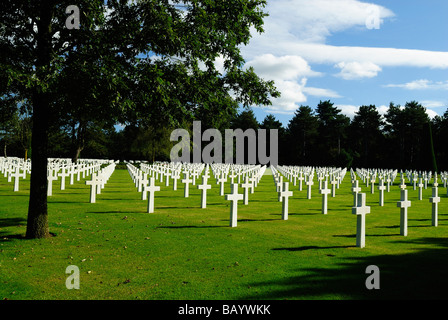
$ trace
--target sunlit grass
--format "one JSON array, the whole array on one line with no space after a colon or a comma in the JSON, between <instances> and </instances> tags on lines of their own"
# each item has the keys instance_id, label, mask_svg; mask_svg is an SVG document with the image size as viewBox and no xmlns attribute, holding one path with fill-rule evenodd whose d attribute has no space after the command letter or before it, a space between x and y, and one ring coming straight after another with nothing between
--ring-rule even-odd
<instances>
[{"instance_id":1,"label":"sunlit grass","mask_svg":"<svg viewBox=\"0 0 448 320\"><path fill-rule=\"evenodd\" d=\"M53 196L48 198L50 232L55 236L48 239L25 240L29 185L29 180L20 180L20 192L12 192L13 184L0 176L0 298L17 299L295 299L446 298L444 269L448 260L446 235L448 230L446 188L440 188L439 227L431 227L431 188L424 190L422 202L417 200L418 191L408 186L410 200L408 237L400 236L400 210L395 203L401 199L397 179L390 193L385 193L385 207L378 206L378 190L373 194L360 182L372 212L366 217L366 248L356 248L356 218L351 212L353 200L349 173L336 193L336 197L328 197L328 215L321 214L321 200L316 180L311 200L306 199L306 188L300 191L290 183L290 188L294 193L289 202L289 220L281 220L281 208L271 174L264 176L253 194L249 194L249 205L238 204L238 227L229 228L230 204L219 194L219 185L211 178L212 189L208 192L206 209L200 209L200 190L190 185L190 196L184 199L183 184L178 181L178 190L159 182L162 190L155 195L155 213L146 213L147 202L142 200L126 170L116 170L94 204L89 204L89 188L83 179L70 186L67 178L66 191L59 190L59 181L53 184ZM376 264L381 270L381 290L370 291L365 288L366 266ZM65 268L70 265L78 265L80 274L80 290L67 290ZM231 191L227 182L225 194Z\"/></svg>"}]
</instances>

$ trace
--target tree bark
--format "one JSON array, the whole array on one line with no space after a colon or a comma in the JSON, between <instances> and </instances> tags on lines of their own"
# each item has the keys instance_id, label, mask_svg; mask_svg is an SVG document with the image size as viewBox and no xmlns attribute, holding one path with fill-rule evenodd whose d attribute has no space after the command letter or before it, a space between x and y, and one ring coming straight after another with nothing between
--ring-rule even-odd
<instances>
[{"instance_id":1,"label":"tree bark","mask_svg":"<svg viewBox=\"0 0 448 320\"><path fill-rule=\"evenodd\" d=\"M29 205L26 238L44 238L49 236L47 204L47 169L48 147L48 114L49 104L48 95L43 93L35 93L33 100L34 111L33 118L32 147L33 151L32 155Z\"/></svg>"},{"instance_id":2,"label":"tree bark","mask_svg":"<svg viewBox=\"0 0 448 320\"><path fill-rule=\"evenodd\" d=\"M40 18L37 24L36 69L36 78L43 83L38 82L33 89L32 100L33 108L32 148L33 152L31 156L32 163L31 167L30 190L26 238L44 238L49 237L47 203L47 183L48 135L50 111L50 94L43 84L44 80L49 74L51 65L51 54L52 50L51 43L51 23L53 12L53 6L52 1L46 0L41 0L38 14Z\"/></svg>"}]
</instances>

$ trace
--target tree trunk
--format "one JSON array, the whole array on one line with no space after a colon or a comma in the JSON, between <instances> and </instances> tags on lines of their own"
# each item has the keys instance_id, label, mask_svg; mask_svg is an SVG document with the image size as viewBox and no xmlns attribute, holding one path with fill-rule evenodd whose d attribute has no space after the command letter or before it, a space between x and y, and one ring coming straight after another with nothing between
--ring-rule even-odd
<instances>
[{"instance_id":1,"label":"tree trunk","mask_svg":"<svg viewBox=\"0 0 448 320\"><path fill-rule=\"evenodd\" d=\"M49 104L48 95L44 93L36 93L33 99L33 118L32 147L33 150L31 168L30 192L26 238L44 238L49 236L48 224L47 201L47 169L48 147L48 114Z\"/></svg>"},{"instance_id":2,"label":"tree trunk","mask_svg":"<svg viewBox=\"0 0 448 320\"><path fill-rule=\"evenodd\" d=\"M31 158L32 158L28 215L26 237L29 238L44 238L49 236L48 224L47 199L47 172L49 117L50 117L50 92L39 84L34 87L32 97L33 113L32 118L33 122L31 147L33 151ZM52 50L51 43L52 34L51 29L51 24L54 8L51 1L41 0L40 5L39 12L36 13L40 19L37 24L36 67L36 78L42 81L51 73L51 54Z\"/></svg>"},{"instance_id":3,"label":"tree trunk","mask_svg":"<svg viewBox=\"0 0 448 320\"><path fill-rule=\"evenodd\" d=\"M7 144L5 141L4 148L4 157L7 158Z\"/></svg>"}]
</instances>

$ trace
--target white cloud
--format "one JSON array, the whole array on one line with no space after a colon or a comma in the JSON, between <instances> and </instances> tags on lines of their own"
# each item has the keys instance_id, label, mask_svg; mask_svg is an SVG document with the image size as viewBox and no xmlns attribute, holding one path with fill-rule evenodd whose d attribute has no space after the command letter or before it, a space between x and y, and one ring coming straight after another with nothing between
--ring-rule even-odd
<instances>
[{"instance_id":1,"label":"white cloud","mask_svg":"<svg viewBox=\"0 0 448 320\"><path fill-rule=\"evenodd\" d=\"M299 104L307 101L306 94L325 97L340 97L337 93L331 90L311 87L306 87L307 81L309 77L317 77L323 74L313 71L307 62L302 58L294 55L277 57L271 54L265 54L257 57L246 63L245 67L253 67L256 73L262 78L276 81L275 85L281 93L281 98L272 99L273 105L268 108L273 112L292 114L298 108Z\"/></svg>"},{"instance_id":2,"label":"white cloud","mask_svg":"<svg viewBox=\"0 0 448 320\"><path fill-rule=\"evenodd\" d=\"M380 105L382 106L377 107L379 113L384 116L388 111L389 110L389 106L384 105ZM439 114L433 110L426 108L426 112L428 115L430 119L432 119ZM400 106L400 109L404 109L404 106Z\"/></svg>"},{"instance_id":3,"label":"white cloud","mask_svg":"<svg viewBox=\"0 0 448 320\"><path fill-rule=\"evenodd\" d=\"M271 54L265 54L257 57L246 63L246 67L251 66L255 69L257 74L263 78L267 78L275 80L297 80L305 76L318 76L322 74L312 71L308 63L301 56L284 56L276 57Z\"/></svg>"},{"instance_id":4,"label":"white cloud","mask_svg":"<svg viewBox=\"0 0 448 320\"><path fill-rule=\"evenodd\" d=\"M319 88L311 87L304 87L302 91L306 94L313 96L321 97L334 98L340 98L343 97L336 92L332 90L328 89Z\"/></svg>"},{"instance_id":5,"label":"white cloud","mask_svg":"<svg viewBox=\"0 0 448 320\"><path fill-rule=\"evenodd\" d=\"M354 80L374 78L387 67L414 67L436 69L448 69L448 52L440 52L423 50L381 47L337 46L327 44L327 39L337 33L348 30L357 30L361 32L371 32L372 22L375 27L386 28L386 23L395 17L395 13L383 6L359 0L277 0L268 2L264 10L269 14L264 20L264 33L259 34L253 30L250 44L241 48L243 56L262 78L275 80L277 87L282 94L281 98L273 100L271 111L290 112L306 101L308 96L339 98L339 94L330 88L314 88L305 86L310 77L325 76L312 70L311 65L325 65L337 68L337 76L345 80ZM343 106L348 114L353 114L353 106Z\"/></svg>"},{"instance_id":6,"label":"white cloud","mask_svg":"<svg viewBox=\"0 0 448 320\"><path fill-rule=\"evenodd\" d=\"M376 77L381 70L379 66L371 62L351 62L347 63L345 62L341 62L337 64L336 63L335 67L341 69L340 73L336 75L346 80L352 80L366 78L371 78Z\"/></svg>"},{"instance_id":7,"label":"white cloud","mask_svg":"<svg viewBox=\"0 0 448 320\"><path fill-rule=\"evenodd\" d=\"M340 109L342 114L347 116L352 119L355 115L355 113L359 110L359 106L349 105L334 105L339 109Z\"/></svg>"},{"instance_id":8,"label":"white cloud","mask_svg":"<svg viewBox=\"0 0 448 320\"><path fill-rule=\"evenodd\" d=\"M389 84L384 87L390 87L401 88L409 90L426 90L430 89L435 90L448 90L448 81L444 81L436 82L426 79L421 79L402 84Z\"/></svg>"},{"instance_id":9,"label":"white cloud","mask_svg":"<svg viewBox=\"0 0 448 320\"><path fill-rule=\"evenodd\" d=\"M371 32L368 27L371 16L377 12L381 29L384 22L393 18L395 14L390 10L381 6L356 0L276 0L270 1L265 11L270 15L264 19L264 33L260 34L254 32L250 44L242 49L243 55L248 59L252 59L260 54L260 52L272 54L276 56L291 55L300 56L309 63L315 63L335 65L343 62L372 63L381 68L389 66L401 66L422 67L444 69L448 68L448 52L441 52L424 50L376 47L338 46L326 45L326 39L337 32L355 28Z\"/></svg>"},{"instance_id":10,"label":"white cloud","mask_svg":"<svg viewBox=\"0 0 448 320\"><path fill-rule=\"evenodd\" d=\"M441 101L427 100L423 100L425 101L421 101L421 104L426 107L429 108L439 108L441 107L448 108L448 103L446 102Z\"/></svg>"}]
</instances>

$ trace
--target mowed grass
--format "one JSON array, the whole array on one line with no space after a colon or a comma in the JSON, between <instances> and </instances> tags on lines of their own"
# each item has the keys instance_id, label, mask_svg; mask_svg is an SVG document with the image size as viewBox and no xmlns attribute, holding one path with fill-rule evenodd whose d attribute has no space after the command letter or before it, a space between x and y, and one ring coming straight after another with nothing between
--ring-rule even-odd
<instances>
[{"instance_id":1,"label":"mowed grass","mask_svg":"<svg viewBox=\"0 0 448 320\"><path fill-rule=\"evenodd\" d=\"M385 196L385 207L378 206L378 190L373 194L361 181L362 192L366 193L371 212L366 219L366 248L356 248L356 218L351 212L353 200L349 173L333 197L328 197L328 215L321 214L321 199L316 178L311 201L306 198L306 188L300 191L290 183L290 188L294 193L289 202L289 220L281 220L281 207L271 174L263 176L254 193L249 195L249 205L245 206L239 201L237 228L229 228L230 202L219 195L219 186L212 177L209 181L212 187L207 196L207 209L200 209L200 190L190 185L190 197L184 198L183 184L178 181L178 191L158 181L161 191L155 195L155 213L146 213L147 201L143 201L126 170L116 170L94 204L89 203L89 187L83 178L72 185L66 179L66 190L61 191L59 181L53 184L53 196L48 198L49 225L53 237L47 239L25 240L29 187L29 178L20 181L20 192L13 192L13 183L0 175L0 299L127 299L188 300L323 299L446 299L448 252L448 201L445 188L440 187L439 227L431 227L431 187L423 191L423 201L418 201L418 191L408 184L410 201L408 237L400 236L400 210L396 204L400 199L399 178ZM365 283L367 278L366 267L374 264L380 269L380 290L367 290ZM66 289L66 269L71 264L80 268L80 290ZM225 192L230 194L230 186L227 182Z\"/></svg>"}]
</instances>

